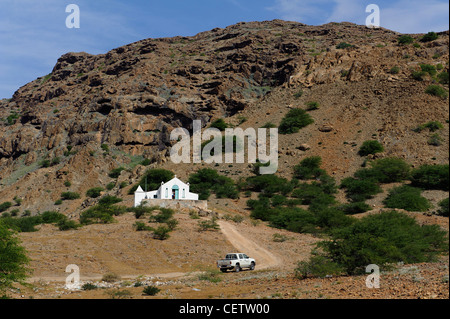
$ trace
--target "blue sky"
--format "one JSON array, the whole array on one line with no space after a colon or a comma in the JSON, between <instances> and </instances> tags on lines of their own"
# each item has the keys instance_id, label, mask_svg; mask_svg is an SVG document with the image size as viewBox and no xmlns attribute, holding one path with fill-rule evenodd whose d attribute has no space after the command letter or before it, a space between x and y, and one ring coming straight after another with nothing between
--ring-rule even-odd
<instances>
[{"instance_id":1,"label":"blue sky","mask_svg":"<svg viewBox=\"0 0 450 319\"><path fill-rule=\"evenodd\" d=\"M367 5L373 3L378 5L381 11L381 26L401 33L425 33L431 31L443 31L449 29L449 2L441 0L368 0L199 0L195 1L177 0L131 0L127 1L107 0L0 0L0 98L10 98L18 88L39 77L50 73L58 58L64 53L84 51L93 54L105 53L114 48L146 38L169 37L179 35L188 36L217 27L223 27L243 21L259 21L281 19L300 22L311 25L319 25L329 22L338 22L347 21L364 25L368 13L364 12ZM80 7L80 29L68 29L65 22L67 17L66 6L73 3Z\"/></svg>"}]
</instances>

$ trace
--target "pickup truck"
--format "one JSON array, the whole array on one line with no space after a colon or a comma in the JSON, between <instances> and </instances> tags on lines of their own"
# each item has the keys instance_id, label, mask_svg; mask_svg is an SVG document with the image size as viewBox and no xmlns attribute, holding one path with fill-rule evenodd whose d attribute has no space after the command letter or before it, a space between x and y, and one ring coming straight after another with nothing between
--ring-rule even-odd
<instances>
[{"instance_id":1,"label":"pickup truck","mask_svg":"<svg viewBox=\"0 0 450 319\"><path fill-rule=\"evenodd\" d=\"M230 253L226 255L225 259L218 260L217 265L219 269L223 272L226 272L228 270L235 270L235 272L239 272L242 268L249 268L250 270L254 270L255 268L256 263L254 259L253 258L249 258L246 254L240 253Z\"/></svg>"}]
</instances>

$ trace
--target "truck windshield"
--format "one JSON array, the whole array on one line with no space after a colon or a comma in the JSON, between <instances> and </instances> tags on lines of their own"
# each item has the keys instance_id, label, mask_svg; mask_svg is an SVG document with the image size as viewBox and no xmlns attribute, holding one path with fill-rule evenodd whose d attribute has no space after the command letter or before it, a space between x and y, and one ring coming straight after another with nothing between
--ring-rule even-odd
<instances>
[{"instance_id":1,"label":"truck windshield","mask_svg":"<svg viewBox=\"0 0 450 319\"><path fill-rule=\"evenodd\" d=\"M235 254L227 254L225 258L226 259L237 259L237 255Z\"/></svg>"}]
</instances>

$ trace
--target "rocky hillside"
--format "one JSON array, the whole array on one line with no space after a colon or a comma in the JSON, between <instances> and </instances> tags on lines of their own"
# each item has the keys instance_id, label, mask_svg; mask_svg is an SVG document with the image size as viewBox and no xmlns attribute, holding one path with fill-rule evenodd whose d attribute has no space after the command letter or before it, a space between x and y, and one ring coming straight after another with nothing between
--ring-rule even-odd
<instances>
[{"instance_id":1,"label":"rocky hillside","mask_svg":"<svg viewBox=\"0 0 450 319\"><path fill-rule=\"evenodd\" d=\"M317 101L321 107L310 112L316 123L295 134L280 137L280 159L279 174L291 174L291 167L299 162L304 154L322 156L325 168L338 179L347 176L359 167L364 160L356 153L364 140L376 139L383 144L386 152L379 156L401 156L413 165L448 162L448 99L424 93L429 85L436 84L448 91L448 82L439 83L439 74L449 70L449 32L439 33L436 40L421 43L422 34L413 34L414 43L398 45L399 33L384 29L371 29L349 23L331 23L320 26L309 26L299 23L275 20L268 22L241 23L222 29L218 28L190 37L147 39L112 50L106 54L68 53L59 58L52 72L18 89L10 100L0 100L0 202L21 199L20 210L41 211L59 209L68 215L90 204L84 196L87 189L115 182L107 173L120 166L128 169L119 178L112 193L125 195L127 187L139 178L145 168L139 164L146 158L155 166L169 167L182 177L192 171L192 165L174 166L168 158L171 142L169 138L171 130L177 127L192 129L192 120L201 119L204 127L219 117L231 124L257 128L270 121L278 125L282 117L293 107L305 108L305 102ZM413 128L430 121L440 121L445 127L439 132L440 144L432 145L429 132L414 132ZM80 192L81 198L56 207L55 203L63 191ZM248 164L236 164L231 167L224 166L231 177L249 174ZM437 71L414 76L412 72L421 70L421 64L433 65ZM308 151L297 149L302 144L309 144Z\"/></svg>"}]
</instances>

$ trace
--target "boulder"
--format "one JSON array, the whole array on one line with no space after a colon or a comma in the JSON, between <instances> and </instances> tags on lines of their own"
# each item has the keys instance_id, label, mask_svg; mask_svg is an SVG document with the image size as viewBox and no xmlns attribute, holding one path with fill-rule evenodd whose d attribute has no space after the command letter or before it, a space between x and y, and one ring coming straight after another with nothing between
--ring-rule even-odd
<instances>
[{"instance_id":1,"label":"boulder","mask_svg":"<svg viewBox=\"0 0 450 319\"><path fill-rule=\"evenodd\" d=\"M334 127L329 124L323 124L323 125L319 127L319 131L324 132L329 132L333 131Z\"/></svg>"},{"instance_id":2,"label":"boulder","mask_svg":"<svg viewBox=\"0 0 450 319\"><path fill-rule=\"evenodd\" d=\"M306 144L302 144L297 148L302 151L306 151L310 149L311 148L310 145Z\"/></svg>"}]
</instances>

